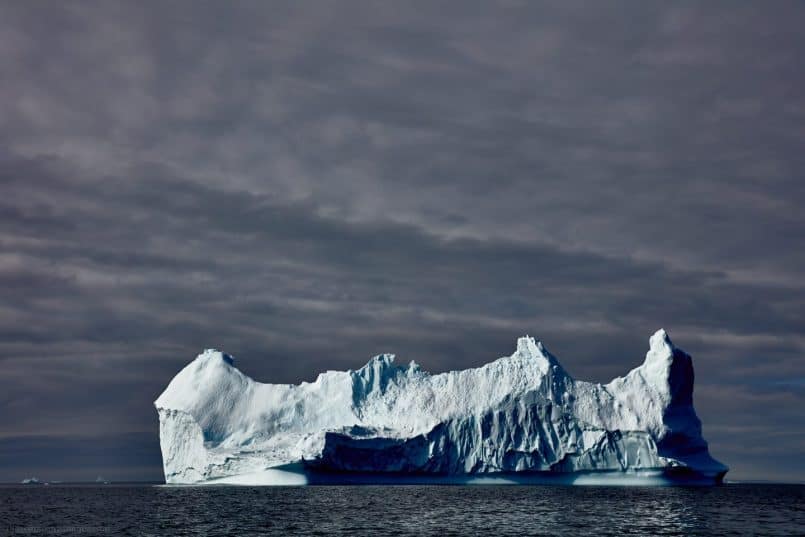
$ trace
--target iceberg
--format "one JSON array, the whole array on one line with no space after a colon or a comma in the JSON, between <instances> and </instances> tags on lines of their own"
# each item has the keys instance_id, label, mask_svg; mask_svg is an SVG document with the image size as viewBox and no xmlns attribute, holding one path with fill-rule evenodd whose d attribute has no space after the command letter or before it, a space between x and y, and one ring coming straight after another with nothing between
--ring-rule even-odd
<instances>
[{"instance_id":1,"label":"iceberg","mask_svg":"<svg viewBox=\"0 0 805 537\"><path fill-rule=\"evenodd\" d=\"M324 372L314 381L295 385L257 383L235 367L233 356L208 348L179 372L156 401L165 481L169 484L214 484L281 485L325 483L691 483L720 484L728 468L710 456L693 403L694 371L690 355L675 347L666 332L660 329L651 337L644 363L606 385L573 379L541 342L527 336L519 338L515 353L477 368L431 375L414 363L399 365L392 354L379 354L358 370Z\"/></svg>"}]
</instances>

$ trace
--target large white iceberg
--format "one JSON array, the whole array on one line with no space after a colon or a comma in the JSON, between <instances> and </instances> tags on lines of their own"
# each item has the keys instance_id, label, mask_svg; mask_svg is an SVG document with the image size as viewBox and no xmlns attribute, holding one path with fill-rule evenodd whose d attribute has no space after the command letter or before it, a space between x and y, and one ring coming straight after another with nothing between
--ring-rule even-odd
<instances>
[{"instance_id":1,"label":"large white iceberg","mask_svg":"<svg viewBox=\"0 0 805 537\"><path fill-rule=\"evenodd\" d=\"M207 349L178 373L155 402L159 415L164 474L167 483L299 484L325 482L398 482L514 483L551 481L581 483L614 482L720 482L728 468L710 457L692 401L694 374L690 356L674 346L663 329L650 337L650 348L642 365L605 385L574 380L540 342L530 337L519 338L516 352L478 368L431 375L415 364L395 365L393 354L378 355L357 371L330 371L320 374L315 382L296 385L258 383L235 368L231 355Z\"/></svg>"}]
</instances>

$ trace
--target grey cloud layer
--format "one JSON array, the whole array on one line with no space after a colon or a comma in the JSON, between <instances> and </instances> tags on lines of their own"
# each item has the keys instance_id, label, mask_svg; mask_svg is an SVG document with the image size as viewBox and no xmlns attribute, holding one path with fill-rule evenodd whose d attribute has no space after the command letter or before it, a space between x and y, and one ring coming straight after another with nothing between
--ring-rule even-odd
<instances>
[{"instance_id":1,"label":"grey cloud layer","mask_svg":"<svg viewBox=\"0 0 805 537\"><path fill-rule=\"evenodd\" d=\"M803 78L795 54L805 44L796 24L804 11L795 3L766 8L744 4L627 4L598 7L543 4L382 6L378 4L239 4L236 10L208 4L102 4L11 4L1 7L2 66L11 76L0 88L0 380L7 389L0 399L0 453L32 445L25 468L34 468L49 455L32 437L63 438L72 451L82 438L107 435L115 446L134 433L131 459L105 460L111 476L159 475L151 401L175 371L204 346L217 346L237 355L245 372L265 381L296 382L326 369L357 367L376 352L391 351L435 371L476 365L509 351L518 334L538 334L576 376L604 381L640 362L649 333L662 325L697 359L697 402L715 453L726 452L737 477L804 476L802 419L790 409L805 404L803 249ZM783 470L769 458L781 450L788 454ZM0 478L17 479L12 468L2 467Z\"/></svg>"}]
</instances>

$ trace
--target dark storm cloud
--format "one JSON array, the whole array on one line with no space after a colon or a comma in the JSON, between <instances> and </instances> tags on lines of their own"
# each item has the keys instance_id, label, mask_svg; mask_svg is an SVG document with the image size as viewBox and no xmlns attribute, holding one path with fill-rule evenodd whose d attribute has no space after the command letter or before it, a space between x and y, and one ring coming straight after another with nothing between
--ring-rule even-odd
<instances>
[{"instance_id":1,"label":"dark storm cloud","mask_svg":"<svg viewBox=\"0 0 805 537\"><path fill-rule=\"evenodd\" d=\"M24 468L43 474L52 455L32 435L74 447L103 437L123 453L117 463L66 462L114 478L154 475L156 422L151 402L175 372L205 345L235 353L242 370L258 379L279 382L310 380L323 369L356 368L377 352L390 351L434 371L472 366L511 351L518 334L540 335L574 375L604 381L640 363L649 334L662 325L697 361L697 405L716 456L723 452L736 477L804 475L801 465L786 462L788 475L768 461L782 452L792 461L805 450L801 419L793 409L805 404L803 249L803 78L796 54L803 45L800 5L626 3L604 7L544 3L387 5L242 3L234 10L211 4L10 4L0 8L0 57L7 80L0 88L0 355L2 450L31 446ZM125 435L140 435L129 451ZM19 479L5 466L0 477Z\"/></svg>"}]
</instances>

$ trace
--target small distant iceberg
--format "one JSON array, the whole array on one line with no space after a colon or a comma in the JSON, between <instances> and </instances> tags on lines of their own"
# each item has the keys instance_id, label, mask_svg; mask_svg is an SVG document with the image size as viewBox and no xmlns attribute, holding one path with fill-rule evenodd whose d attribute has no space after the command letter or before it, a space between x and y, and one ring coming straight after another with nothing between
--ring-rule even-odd
<instances>
[{"instance_id":1,"label":"small distant iceberg","mask_svg":"<svg viewBox=\"0 0 805 537\"><path fill-rule=\"evenodd\" d=\"M673 344L664 329L652 335L643 364L605 385L575 380L540 342L528 336L519 339L514 353L478 368L432 375L413 362L398 366L393 355L378 355L357 371L326 371L313 382L296 385L258 383L234 366L234 357L208 348L176 375L155 403L159 416L164 476L168 484L219 484L274 485L324 483L430 483L713 484L722 482L728 468L710 456L693 403L694 370L691 357Z\"/></svg>"},{"instance_id":2,"label":"small distant iceberg","mask_svg":"<svg viewBox=\"0 0 805 537\"><path fill-rule=\"evenodd\" d=\"M31 478L26 478L21 481L21 484L26 485L37 485L44 484L36 477L29 477Z\"/></svg>"}]
</instances>

